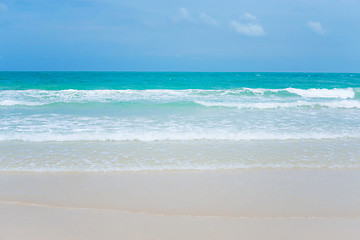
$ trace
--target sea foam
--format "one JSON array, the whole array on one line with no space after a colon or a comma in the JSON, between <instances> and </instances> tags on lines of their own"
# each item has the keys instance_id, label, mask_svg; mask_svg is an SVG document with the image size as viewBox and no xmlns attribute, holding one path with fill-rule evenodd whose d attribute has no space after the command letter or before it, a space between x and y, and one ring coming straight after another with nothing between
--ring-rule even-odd
<instances>
[{"instance_id":1,"label":"sea foam","mask_svg":"<svg viewBox=\"0 0 360 240\"><path fill-rule=\"evenodd\" d=\"M286 108L303 107L317 107L340 108L360 108L360 101L344 100L339 101L335 101L317 102L302 101L288 102L257 102L253 103L249 102L248 103L240 102L213 102L199 101L195 101L195 103L208 107L223 107L236 108L243 109L241 108L264 109Z\"/></svg>"},{"instance_id":2,"label":"sea foam","mask_svg":"<svg viewBox=\"0 0 360 240\"><path fill-rule=\"evenodd\" d=\"M342 99L353 98L355 97L355 93L353 89L352 88L340 89L335 89L337 88L331 89L315 89L315 88L304 90L305 89L286 88L286 92L287 91L291 93L294 93L303 97L312 98L340 98Z\"/></svg>"},{"instance_id":3,"label":"sea foam","mask_svg":"<svg viewBox=\"0 0 360 240\"><path fill-rule=\"evenodd\" d=\"M206 140L220 140L231 141L254 140L291 140L314 139L327 139L350 138L360 138L360 133L300 133L281 133L259 132L237 132L237 133L224 131L202 132L179 132L155 131L112 133L104 131L99 133L99 131L95 133L84 132L70 133L24 133L0 134L0 141L15 141L38 142L46 142L51 141L62 142L85 141L142 141L146 142L157 141L183 141Z\"/></svg>"},{"instance_id":4,"label":"sea foam","mask_svg":"<svg viewBox=\"0 0 360 240\"><path fill-rule=\"evenodd\" d=\"M15 106L20 105L29 106L44 105L56 103L99 103L134 102L144 101L153 102L178 102L176 101L209 102L222 100L225 98L229 101L233 100L249 102L255 99L258 102L262 102L266 105L268 100L274 100L284 102L278 105L281 107L292 106L299 106L293 101L305 101L310 98L315 99L353 99L357 101L356 93L360 93L358 89L349 88L339 89L298 89L294 88L278 89L248 88L238 88L240 89L216 90L194 89L176 90L160 89L138 90L60 90L56 91L44 90L4 90L0 91L0 106ZM261 104L256 103L252 106L257 106L262 109ZM337 106L331 103L323 106ZM290 101L290 105L285 103ZM354 103L354 107L359 106Z\"/></svg>"}]
</instances>

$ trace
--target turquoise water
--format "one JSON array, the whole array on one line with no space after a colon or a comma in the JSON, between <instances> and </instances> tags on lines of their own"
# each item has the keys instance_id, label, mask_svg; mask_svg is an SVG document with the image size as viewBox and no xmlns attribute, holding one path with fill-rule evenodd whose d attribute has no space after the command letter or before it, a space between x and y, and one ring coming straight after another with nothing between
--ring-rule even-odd
<instances>
[{"instance_id":1,"label":"turquoise water","mask_svg":"<svg viewBox=\"0 0 360 240\"><path fill-rule=\"evenodd\" d=\"M0 72L0 90L21 90L32 89L55 90L73 89L84 90L111 89L116 89L120 90L129 89L143 90L148 89L171 89L175 90L186 89L234 89L243 87L254 88L268 88L272 89L289 87L302 89L315 88L346 88L350 87L354 88L359 87L360 73L238 73L186 72Z\"/></svg>"},{"instance_id":2,"label":"turquoise water","mask_svg":"<svg viewBox=\"0 0 360 240\"><path fill-rule=\"evenodd\" d=\"M98 170L195 169L228 169L250 167L353 167L359 165L360 113L360 74L340 73L207 73L158 72L0 72L0 170L12 171ZM279 149L271 155L280 157L276 159L261 151L263 145L272 145L268 150ZM95 153L87 157L87 165L82 158L90 149L97 149ZM217 151L209 155L207 150L206 145L217 146ZM312 146L319 146L319 151L314 150ZM124 149L134 149L131 154ZM144 149L151 149L144 155ZM316 161L309 156L316 156ZM50 151L54 147L58 150Z\"/></svg>"}]
</instances>

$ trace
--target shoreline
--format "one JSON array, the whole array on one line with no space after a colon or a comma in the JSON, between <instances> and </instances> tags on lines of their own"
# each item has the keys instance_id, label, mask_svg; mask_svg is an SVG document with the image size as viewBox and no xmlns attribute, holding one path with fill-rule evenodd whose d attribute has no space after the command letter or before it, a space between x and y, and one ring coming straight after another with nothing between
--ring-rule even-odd
<instances>
[{"instance_id":1,"label":"shoreline","mask_svg":"<svg viewBox=\"0 0 360 240\"><path fill-rule=\"evenodd\" d=\"M0 172L71 172L75 173L84 172L102 172L169 171L205 171L254 169L303 169L336 168L343 169L356 168L360 169L360 162L358 157L360 154L359 139L331 139L313 140L291 140L275 141L271 140L237 141L210 141L206 140L196 141L122 142L15 142L4 141L0 145Z\"/></svg>"},{"instance_id":2,"label":"shoreline","mask_svg":"<svg viewBox=\"0 0 360 240\"><path fill-rule=\"evenodd\" d=\"M360 167L348 166L350 167L336 166L331 167L260 167L236 168L200 169L202 168L196 169L152 169L130 170L80 170L68 171L70 170L61 170L57 171L51 170L38 170L40 171L32 170L21 170L17 171L11 170L0 170L0 174L14 174L12 175L22 174L59 175L80 175L85 174L93 175L99 174L110 175L114 174L149 173L159 174L166 173L212 173L216 172L221 173L232 173L248 171L306 171L324 171L331 170L348 171L360 171Z\"/></svg>"}]
</instances>

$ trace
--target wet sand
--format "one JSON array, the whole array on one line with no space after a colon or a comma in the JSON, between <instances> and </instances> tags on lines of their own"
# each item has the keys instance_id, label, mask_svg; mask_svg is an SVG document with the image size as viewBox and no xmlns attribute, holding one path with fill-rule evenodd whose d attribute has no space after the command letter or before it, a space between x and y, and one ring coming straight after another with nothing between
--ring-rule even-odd
<instances>
[{"instance_id":1,"label":"wet sand","mask_svg":"<svg viewBox=\"0 0 360 240\"><path fill-rule=\"evenodd\" d=\"M0 173L0 239L179 239L356 239L360 239L360 169L248 169L233 171L160 171L104 173Z\"/></svg>"}]
</instances>

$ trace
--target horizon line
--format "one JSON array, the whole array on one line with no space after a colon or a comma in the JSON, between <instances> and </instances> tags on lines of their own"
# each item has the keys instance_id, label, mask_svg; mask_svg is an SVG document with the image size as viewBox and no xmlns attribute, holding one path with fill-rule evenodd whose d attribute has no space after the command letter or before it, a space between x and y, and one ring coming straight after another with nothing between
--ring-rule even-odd
<instances>
[{"instance_id":1,"label":"horizon line","mask_svg":"<svg viewBox=\"0 0 360 240\"><path fill-rule=\"evenodd\" d=\"M332 71L197 71L175 70L0 70L0 72L120 72L136 72L153 73L157 72L170 73L335 73L360 74L360 72L350 72L346 71L342 72Z\"/></svg>"}]
</instances>

